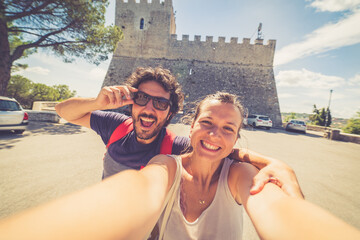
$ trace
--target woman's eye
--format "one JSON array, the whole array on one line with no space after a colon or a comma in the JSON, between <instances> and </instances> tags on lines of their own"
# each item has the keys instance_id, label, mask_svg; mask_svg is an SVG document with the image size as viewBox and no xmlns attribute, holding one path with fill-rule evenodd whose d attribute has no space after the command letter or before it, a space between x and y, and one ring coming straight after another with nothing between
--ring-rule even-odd
<instances>
[{"instance_id":1,"label":"woman's eye","mask_svg":"<svg viewBox=\"0 0 360 240\"><path fill-rule=\"evenodd\" d=\"M210 121L204 120L200 122L207 125L209 125L212 123Z\"/></svg>"},{"instance_id":2,"label":"woman's eye","mask_svg":"<svg viewBox=\"0 0 360 240\"><path fill-rule=\"evenodd\" d=\"M234 129L230 127L224 127L225 130L232 132L234 132Z\"/></svg>"}]
</instances>

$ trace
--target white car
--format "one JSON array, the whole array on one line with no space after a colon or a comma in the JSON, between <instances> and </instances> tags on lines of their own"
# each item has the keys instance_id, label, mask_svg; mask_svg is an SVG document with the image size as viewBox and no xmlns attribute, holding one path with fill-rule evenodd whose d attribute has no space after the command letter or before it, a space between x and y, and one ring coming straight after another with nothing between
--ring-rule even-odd
<instances>
[{"instance_id":1,"label":"white car","mask_svg":"<svg viewBox=\"0 0 360 240\"><path fill-rule=\"evenodd\" d=\"M261 115L253 114L247 117L246 124L255 127L266 127L264 128L269 129L273 126L272 121L268 116L264 115Z\"/></svg>"},{"instance_id":2,"label":"white car","mask_svg":"<svg viewBox=\"0 0 360 240\"><path fill-rule=\"evenodd\" d=\"M300 120L293 119L289 121L286 126L285 129L287 131L291 130L300 131L304 133L306 133L306 123L304 121Z\"/></svg>"},{"instance_id":3,"label":"white car","mask_svg":"<svg viewBox=\"0 0 360 240\"><path fill-rule=\"evenodd\" d=\"M28 124L28 115L23 109L19 103L14 99L12 98L4 97L0 96L0 131L13 131L18 134L22 134L26 129Z\"/></svg>"}]
</instances>

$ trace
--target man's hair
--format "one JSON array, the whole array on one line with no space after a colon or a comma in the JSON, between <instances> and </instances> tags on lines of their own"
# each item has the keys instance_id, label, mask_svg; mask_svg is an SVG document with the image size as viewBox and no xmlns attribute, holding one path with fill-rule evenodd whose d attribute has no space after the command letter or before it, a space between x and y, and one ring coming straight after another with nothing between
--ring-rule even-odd
<instances>
[{"instance_id":1,"label":"man's hair","mask_svg":"<svg viewBox=\"0 0 360 240\"><path fill-rule=\"evenodd\" d=\"M178 112L183 107L184 95L179 84L176 79L171 73L168 69L165 69L161 67L151 68L153 67L142 68L144 67L140 67L135 70L127 80L126 83L128 85L135 88L138 88L140 84L150 81L154 81L160 84L164 89L166 91L170 93L170 99L171 103L170 110L170 117L165 124L164 127L168 125L170 121Z\"/></svg>"}]
</instances>

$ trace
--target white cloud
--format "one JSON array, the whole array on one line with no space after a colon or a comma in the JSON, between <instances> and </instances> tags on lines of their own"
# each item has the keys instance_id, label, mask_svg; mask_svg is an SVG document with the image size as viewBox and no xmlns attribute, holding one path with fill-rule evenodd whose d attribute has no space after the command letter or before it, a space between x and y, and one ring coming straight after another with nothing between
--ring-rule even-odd
<instances>
[{"instance_id":1,"label":"white cloud","mask_svg":"<svg viewBox=\"0 0 360 240\"><path fill-rule=\"evenodd\" d=\"M50 71L50 70L45 68L39 67L29 67L27 68L21 72L26 72L33 73L41 75L48 75Z\"/></svg>"},{"instance_id":2,"label":"white cloud","mask_svg":"<svg viewBox=\"0 0 360 240\"><path fill-rule=\"evenodd\" d=\"M301 87L317 89L329 89L337 87L345 83L345 81L343 78L335 76L327 76L322 74L309 71L305 69L300 70L302 71L296 70L280 71L276 77L277 86L282 87Z\"/></svg>"},{"instance_id":3,"label":"white cloud","mask_svg":"<svg viewBox=\"0 0 360 240\"><path fill-rule=\"evenodd\" d=\"M318 11L323 12L327 11L332 12L336 12L340 11L351 10L357 8L360 4L360 0L315 0L309 5L312 7L316 8Z\"/></svg>"},{"instance_id":4,"label":"white cloud","mask_svg":"<svg viewBox=\"0 0 360 240\"><path fill-rule=\"evenodd\" d=\"M355 76L349 79L349 83L347 83L351 86L360 86L360 74L356 74Z\"/></svg>"},{"instance_id":5,"label":"white cloud","mask_svg":"<svg viewBox=\"0 0 360 240\"><path fill-rule=\"evenodd\" d=\"M345 18L336 23L328 24L322 27L317 29L305 37L304 41L288 45L284 47L275 53L274 65L281 65L303 57L309 56L325 52L342 47L356 44L360 43L360 29L358 25L360 22L360 10L356 10Z\"/></svg>"}]
</instances>

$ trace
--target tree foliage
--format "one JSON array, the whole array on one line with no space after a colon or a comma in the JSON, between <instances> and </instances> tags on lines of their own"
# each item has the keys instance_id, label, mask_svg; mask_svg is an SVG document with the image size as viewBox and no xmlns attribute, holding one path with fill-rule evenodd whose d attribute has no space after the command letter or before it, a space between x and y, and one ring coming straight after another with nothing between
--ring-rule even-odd
<instances>
[{"instance_id":1,"label":"tree foliage","mask_svg":"<svg viewBox=\"0 0 360 240\"><path fill-rule=\"evenodd\" d=\"M293 112L291 112L290 115L287 115L284 120L286 122L287 122L292 119L296 119L296 114Z\"/></svg>"},{"instance_id":2,"label":"tree foliage","mask_svg":"<svg viewBox=\"0 0 360 240\"><path fill-rule=\"evenodd\" d=\"M349 119L346 126L344 127L343 131L347 133L356 134L360 134L360 111L358 112L357 113L357 117Z\"/></svg>"},{"instance_id":3,"label":"tree foliage","mask_svg":"<svg viewBox=\"0 0 360 240\"><path fill-rule=\"evenodd\" d=\"M67 85L60 85L48 86L44 84L38 83L34 83L30 80L24 77L19 75L14 75L16 76L12 76L8 86L7 92L9 97L15 98L25 108L31 108L34 101L61 101L67 99L76 95L76 91L71 91Z\"/></svg>"},{"instance_id":4,"label":"tree foliage","mask_svg":"<svg viewBox=\"0 0 360 240\"><path fill-rule=\"evenodd\" d=\"M0 0L0 95L5 95L7 87L10 77L11 67L15 65L15 61L34 52L40 48L47 49L56 55L62 57L65 62L72 62L78 57L85 59L92 63L99 64L100 62L108 59L108 54L114 51L117 43L123 35L117 26L105 26L105 11L108 4L108 0L37 0L31 1L9 0Z\"/></svg>"},{"instance_id":5,"label":"tree foliage","mask_svg":"<svg viewBox=\"0 0 360 240\"><path fill-rule=\"evenodd\" d=\"M325 108L317 109L316 105L314 103L313 108L313 114L309 116L309 120L310 120L312 124L320 126L325 126L329 127L331 124L332 120L331 113L329 109L329 107L326 111Z\"/></svg>"}]
</instances>

